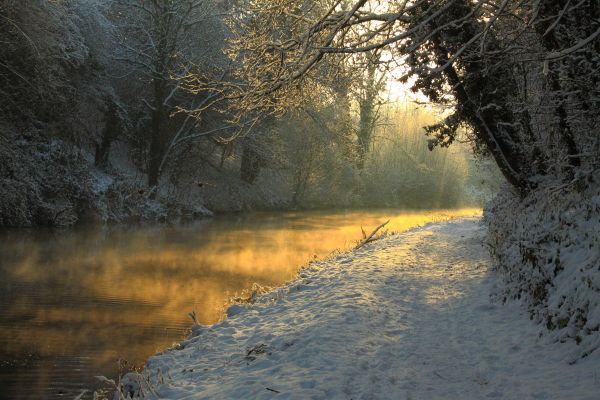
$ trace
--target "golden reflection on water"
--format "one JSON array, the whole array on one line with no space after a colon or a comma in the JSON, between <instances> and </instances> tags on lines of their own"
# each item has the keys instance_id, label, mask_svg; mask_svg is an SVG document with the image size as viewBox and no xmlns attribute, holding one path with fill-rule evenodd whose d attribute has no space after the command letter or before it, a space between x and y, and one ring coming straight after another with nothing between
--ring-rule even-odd
<instances>
[{"instance_id":1,"label":"golden reflection on water","mask_svg":"<svg viewBox=\"0 0 600 400\"><path fill-rule=\"evenodd\" d=\"M388 231L401 231L425 223L481 213L478 209L427 211L407 212L395 210L340 212L255 213L237 216L226 216L187 225L170 227L89 228L66 232L11 231L0 234L0 269L2 309L0 313L0 384L5 389L2 398L18 398L17 390L26 388L26 398L60 397L59 393L80 393L77 389L89 387L91 375L116 375L116 360L121 357L139 365L150 355L183 338L192 322L186 314L194 309L200 322L213 323L221 318L223 305L229 297L251 287L254 282L266 287L280 285L294 276L299 268L315 257L324 257L336 249L347 250L361 237L361 225L367 233L389 218Z\"/></svg>"}]
</instances>

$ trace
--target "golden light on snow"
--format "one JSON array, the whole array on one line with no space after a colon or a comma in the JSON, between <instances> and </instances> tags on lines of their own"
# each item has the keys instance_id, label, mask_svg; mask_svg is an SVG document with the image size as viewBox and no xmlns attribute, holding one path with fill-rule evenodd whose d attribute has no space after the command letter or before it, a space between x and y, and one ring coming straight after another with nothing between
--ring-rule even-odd
<instances>
[{"instance_id":1,"label":"golden light on snow","mask_svg":"<svg viewBox=\"0 0 600 400\"><path fill-rule=\"evenodd\" d=\"M361 238L360 225L368 233L383 221L390 219L389 231L400 231L415 226L459 216L481 214L477 208L447 211L398 213L393 211L334 213L314 213L312 218L302 211L295 220L294 213L285 213L288 223L282 225L277 217L266 214L257 214L261 220L273 218L273 227L253 228L251 224L241 222L238 229L211 230L208 234L201 229L170 228L127 230L110 234L103 229L76 232L53 238L56 247L48 248L45 240L34 242L18 241L13 249L14 254L27 254L10 269L17 286L42 288L35 299L25 296L18 302L5 306L4 314L17 320L31 313L32 302L36 302L35 311L30 317L37 329L18 331L19 324L0 327L0 334L11 338L7 351L15 354L26 351L37 352L41 357L64 354L66 347L75 349L92 338L100 343L112 343L98 348L122 349L120 355L133 361L143 362L147 356L181 339L192 322L186 314L194 309L201 323L212 323L221 318L223 305L228 297L250 287L256 282L264 286L279 286L294 276L300 266L316 257L326 257L333 249L348 250ZM99 362L110 362L117 357L115 350L93 355ZM133 346L131 337L140 337Z\"/></svg>"}]
</instances>

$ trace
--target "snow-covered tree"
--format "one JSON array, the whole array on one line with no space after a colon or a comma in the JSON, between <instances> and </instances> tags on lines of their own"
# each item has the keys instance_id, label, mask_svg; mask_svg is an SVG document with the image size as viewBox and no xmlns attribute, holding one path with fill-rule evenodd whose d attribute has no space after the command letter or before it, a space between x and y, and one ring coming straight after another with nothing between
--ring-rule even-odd
<instances>
[{"instance_id":1,"label":"snow-covered tree","mask_svg":"<svg viewBox=\"0 0 600 400\"><path fill-rule=\"evenodd\" d=\"M156 186L168 152L188 133L197 127L199 121L185 116L174 117L174 113L182 109L194 111L205 104L203 93L191 94L183 90L184 80L192 71L198 76L204 76L223 68L219 63L219 42L223 40L223 28L220 24L217 3L200 0L155 0L151 1L131 0L116 0L113 5L111 16L117 26L117 43L119 50L116 59L131 66L133 71L128 76L134 76L141 85L138 93L142 102L150 114L149 132L148 177L148 186Z\"/></svg>"},{"instance_id":2,"label":"snow-covered tree","mask_svg":"<svg viewBox=\"0 0 600 400\"><path fill-rule=\"evenodd\" d=\"M475 148L492 156L508 181L524 193L535 187L540 176L569 177L581 166L581 142L596 141L595 124L595 115L590 111L597 100L597 40L598 34L597 7L594 1L583 1L574 6L570 1L558 2L515 3L506 1L422 0L414 2L394 1L384 4L363 0L349 2L333 0L321 3L321 7L310 7L300 0L282 3L277 1L249 2L244 2L247 11L240 35L232 43L231 51L244 56L240 76L244 76L249 85L236 88L243 110L260 107L275 108L287 102L317 73L319 64L331 57L348 56L380 50L385 51L390 65L406 69L405 79L413 78L413 89L424 93L431 101L449 106L453 110L446 118L428 128L431 146L452 144L460 127L469 127ZM533 93L531 83L536 84L552 98L552 112L557 117L543 121L546 130L557 133L553 136L539 131L541 92Z\"/></svg>"}]
</instances>

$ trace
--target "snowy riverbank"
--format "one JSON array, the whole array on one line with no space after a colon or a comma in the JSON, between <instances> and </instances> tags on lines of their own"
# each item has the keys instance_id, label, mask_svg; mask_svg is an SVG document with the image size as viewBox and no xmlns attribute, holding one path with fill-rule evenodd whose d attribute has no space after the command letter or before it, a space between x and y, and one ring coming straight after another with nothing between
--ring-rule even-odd
<instances>
[{"instance_id":1,"label":"snowy riverbank","mask_svg":"<svg viewBox=\"0 0 600 400\"><path fill-rule=\"evenodd\" d=\"M578 343L577 356L582 358L598 350L600 345L600 187L595 182L600 181L600 175L597 171L595 175L583 176L559 187L551 183L540 187L523 199L509 190L501 192L486 208L484 220L489 229L488 241L502 280L493 293L500 299L519 299L527 308L533 320L545 326L544 334L556 342L572 341Z\"/></svg>"},{"instance_id":2,"label":"snowy riverbank","mask_svg":"<svg viewBox=\"0 0 600 400\"><path fill-rule=\"evenodd\" d=\"M255 304L237 308L227 320L210 327L196 327L193 337L183 342L178 350L170 350L149 359L146 371L151 374L150 397L198 399L314 398L319 399L473 399L487 398L520 399L597 399L600 392L600 354L596 352L570 366L576 343L547 343L538 337L539 326L530 321L526 311L519 304L497 305L489 303L489 295L497 278L490 270L489 256L482 242L486 232L477 219L462 219L427 226L389 237L327 261L315 263L301 273L298 279L285 287L258 298Z\"/></svg>"}]
</instances>

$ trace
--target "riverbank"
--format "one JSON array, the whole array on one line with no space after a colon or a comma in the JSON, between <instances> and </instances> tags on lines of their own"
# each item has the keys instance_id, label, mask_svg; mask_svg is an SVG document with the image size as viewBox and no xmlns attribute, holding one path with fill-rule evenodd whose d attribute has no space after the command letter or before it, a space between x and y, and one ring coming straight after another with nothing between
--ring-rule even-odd
<instances>
[{"instance_id":1,"label":"riverbank","mask_svg":"<svg viewBox=\"0 0 600 400\"><path fill-rule=\"evenodd\" d=\"M341 199L318 191L302 201L294 198L289 179L279 170L264 171L256 183L251 184L240 179L239 165L233 164L226 168L189 168L196 176L163 177L157 186L149 189L145 168L131 160L132 147L125 143L114 143L105 165L96 165L93 149L46 136L43 128L29 128L24 139L16 128L3 126L0 119L0 142L7 146L0 146L0 185L4 188L0 193L0 227L72 227L78 225L107 225L145 223L164 223L175 224L209 217L214 215L255 211L333 210L342 208L353 209L402 208L406 209L480 207L492 193L478 189L476 185L469 185L463 196L450 201L439 194L415 189L420 195L414 198L370 196L378 190L353 189L343 185L343 192L348 192L348 198ZM322 191L330 191L331 185L327 183Z\"/></svg>"},{"instance_id":2,"label":"riverbank","mask_svg":"<svg viewBox=\"0 0 600 400\"><path fill-rule=\"evenodd\" d=\"M0 292L3 296L3 306L0 312L0 364L12 367L0 369L0 396L11 400L75 398L82 390L94 390L103 387L93 376L117 377L124 372L117 360L127 360L126 368L142 367L151 355L187 338L191 323L188 313L193 310L200 324L213 324L221 320L225 303L236 294L243 296L255 283L263 287L281 287L298 274L299 267L316 258L323 259L336 249L346 251L352 248L360 236L361 226L368 232L383 221L390 220L386 228L390 231L404 231L426 223L459 217L481 215L481 210L433 210L417 212L386 209L365 211L330 211L264 212L224 215L184 224L144 224L109 226L78 226L72 229L48 229L0 230ZM82 400L92 399L89 392Z\"/></svg>"},{"instance_id":3,"label":"riverbank","mask_svg":"<svg viewBox=\"0 0 600 400\"><path fill-rule=\"evenodd\" d=\"M522 198L511 190L502 191L486 208L483 218L488 228L488 242L502 280L492 295L501 301L505 299L518 299L527 309L532 320L545 327L545 335L558 342L572 341L578 344L578 356L584 358L600 349L600 229L600 184L600 172L583 176L559 186L552 183L538 186L538 190Z\"/></svg>"},{"instance_id":4,"label":"riverbank","mask_svg":"<svg viewBox=\"0 0 600 400\"><path fill-rule=\"evenodd\" d=\"M486 397L512 399L595 399L600 388L600 355L595 353L570 365L576 350L575 343L548 343L537 338L539 329L518 304L499 305L490 303L489 296L497 278L491 270L489 257L482 241L486 232L475 217L428 225L389 237L326 261L314 263L289 285L258 298L255 304L231 308L229 319L209 327L195 326L193 335L179 346L149 359L145 374L151 383L142 388L150 397L207 399L212 398L354 398L478 399ZM127 388L136 388L137 382L129 375Z\"/></svg>"}]
</instances>

